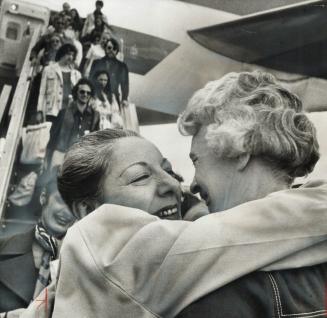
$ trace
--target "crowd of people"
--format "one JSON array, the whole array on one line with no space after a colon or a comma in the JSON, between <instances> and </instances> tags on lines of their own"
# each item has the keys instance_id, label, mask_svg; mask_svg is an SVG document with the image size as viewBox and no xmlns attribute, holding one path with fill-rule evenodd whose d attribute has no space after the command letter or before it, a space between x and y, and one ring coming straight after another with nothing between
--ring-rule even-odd
<instances>
[{"instance_id":1,"label":"crowd of people","mask_svg":"<svg viewBox=\"0 0 327 318\"><path fill-rule=\"evenodd\" d=\"M102 11L103 1L96 1L96 8L82 25L77 11L65 3L62 10L53 22L53 31L43 36L33 49L31 57L32 62L43 49L43 65L37 106L44 119L52 122L50 141L47 148L46 171L39 180L45 190L41 192L42 215L35 227L28 232L0 241L0 318L71 317L272 317L326 317L327 255L327 183L321 179L294 187L294 179L310 174L319 158L319 148L315 128L304 112L299 98L279 84L271 74L257 71L227 74L195 92L177 122L180 134L192 136L190 155L195 171L189 193L182 186L183 178L175 173L171 164L155 145L134 131L125 129L121 109L128 106L128 68L117 56L119 45ZM83 53L84 64L75 64L79 48L71 42L84 39L91 42L88 54ZM72 32L68 40L64 29Z\"/></svg>"},{"instance_id":2,"label":"crowd of people","mask_svg":"<svg viewBox=\"0 0 327 318\"><path fill-rule=\"evenodd\" d=\"M43 119L52 123L51 135L46 160L52 168L51 162L58 163L69 146L80 137L90 132L106 128L130 128L125 117L126 110L129 106L128 98L129 92L129 74L128 67L123 61L123 54L120 50L120 45L112 28L108 23L108 19L102 11L103 1L95 1L95 12L89 13L83 23L76 9L71 9L69 3L64 3L62 11L53 16L47 31L38 41L32 49L30 59L34 65L38 64L39 71L34 80L33 95L36 111L41 114Z\"/></svg>"}]
</instances>

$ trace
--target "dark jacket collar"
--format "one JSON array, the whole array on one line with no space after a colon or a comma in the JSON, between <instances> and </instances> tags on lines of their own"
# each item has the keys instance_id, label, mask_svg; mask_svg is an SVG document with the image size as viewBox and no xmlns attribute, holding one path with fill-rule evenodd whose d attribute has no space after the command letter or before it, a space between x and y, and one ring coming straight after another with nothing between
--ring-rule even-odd
<instances>
[{"instance_id":1,"label":"dark jacket collar","mask_svg":"<svg viewBox=\"0 0 327 318\"><path fill-rule=\"evenodd\" d=\"M8 238L1 239L0 242L0 259L1 261L1 256L14 255L20 255L29 252L31 249L32 244L34 240L34 228L35 227L31 228L27 231L23 233L12 236Z\"/></svg>"},{"instance_id":2,"label":"dark jacket collar","mask_svg":"<svg viewBox=\"0 0 327 318\"><path fill-rule=\"evenodd\" d=\"M73 101L70 106L72 110L73 115L75 115L79 113L80 115L81 113L77 106L77 102L75 101ZM85 114L85 112L89 114L92 114L92 110L93 111L90 105L88 104L85 109L84 112Z\"/></svg>"},{"instance_id":3,"label":"dark jacket collar","mask_svg":"<svg viewBox=\"0 0 327 318\"><path fill-rule=\"evenodd\" d=\"M115 57L108 57L106 54L103 58L104 60L111 61L117 61L119 60Z\"/></svg>"},{"instance_id":4,"label":"dark jacket collar","mask_svg":"<svg viewBox=\"0 0 327 318\"><path fill-rule=\"evenodd\" d=\"M0 242L0 257L8 257L0 261L0 282L22 299L28 304L32 298L37 277L37 272L35 268L32 246L34 241L34 228L22 234L19 234Z\"/></svg>"}]
</instances>

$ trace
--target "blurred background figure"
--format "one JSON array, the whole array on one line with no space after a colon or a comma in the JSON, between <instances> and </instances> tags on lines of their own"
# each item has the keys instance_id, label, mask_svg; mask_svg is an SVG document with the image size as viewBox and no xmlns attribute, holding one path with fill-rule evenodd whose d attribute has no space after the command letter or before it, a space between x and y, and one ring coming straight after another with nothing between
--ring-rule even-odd
<instances>
[{"instance_id":1,"label":"blurred background figure","mask_svg":"<svg viewBox=\"0 0 327 318\"><path fill-rule=\"evenodd\" d=\"M39 97L37 107L38 111L42 111L47 121L53 121L54 119L62 108L67 108L72 93L72 89L77 82L82 77L79 71L75 69L74 63L77 54L77 50L75 46L71 44L65 44L61 46L56 55L56 63L51 64L44 69L42 76Z\"/></svg>"},{"instance_id":2,"label":"blurred background figure","mask_svg":"<svg viewBox=\"0 0 327 318\"><path fill-rule=\"evenodd\" d=\"M68 41L75 46L76 50L77 50L75 59L74 60L74 65L76 69L79 69L83 58L83 47L80 41L75 37L75 33L71 26L70 27L70 28L65 31L65 37L67 40Z\"/></svg>"},{"instance_id":3,"label":"blurred background figure","mask_svg":"<svg viewBox=\"0 0 327 318\"><path fill-rule=\"evenodd\" d=\"M94 61L99 59L105 56L105 48L109 39L111 38L111 33L107 32L103 32L101 35L100 32L94 32L90 35L91 41L91 45L87 53L85 58L84 71L84 75L85 77L89 77L91 67ZM98 42L96 41L99 35L100 35L100 41Z\"/></svg>"},{"instance_id":4,"label":"blurred background figure","mask_svg":"<svg viewBox=\"0 0 327 318\"><path fill-rule=\"evenodd\" d=\"M72 24L71 24L73 29L75 33L75 38L78 40L83 27L83 24L80 17L79 13L77 9L74 8L70 10L70 14L72 18Z\"/></svg>"},{"instance_id":5,"label":"blurred background figure","mask_svg":"<svg viewBox=\"0 0 327 318\"><path fill-rule=\"evenodd\" d=\"M94 89L92 84L88 79L82 78L77 83L72 90L73 100L67 108L60 110L58 116L54 121L50 131L50 139L47 148L46 163L47 161L47 169L61 164L64 156L69 147L81 137L93 131L99 130L99 125L100 117L98 112L91 107L90 102L91 97L94 97Z\"/></svg>"},{"instance_id":6,"label":"blurred background figure","mask_svg":"<svg viewBox=\"0 0 327 318\"><path fill-rule=\"evenodd\" d=\"M119 107L115 97L112 93L111 89L110 80L109 74L105 70L97 72L95 76L96 80L95 83L95 96L94 109L98 111L100 115L100 130L111 128L123 128L123 120L119 112Z\"/></svg>"},{"instance_id":7,"label":"blurred background figure","mask_svg":"<svg viewBox=\"0 0 327 318\"><path fill-rule=\"evenodd\" d=\"M105 70L109 73L112 92L115 96L120 106L128 106L129 84L129 73L127 65L123 62L119 61L116 57L120 50L118 41L112 37L108 41L105 47L105 56L102 58L94 61L91 67L90 74L90 78L92 82L95 82L95 74L100 70ZM121 95L119 94L121 90Z\"/></svg>"},{"instance_id":8,"label":"blurred background figure","mask_svg":"<svg viewBox=\"0 0 327 318\"><path fill-rule=\"evenodd\" d=\"M104 31L104 28L111 29L108 23L108 20L105 14L102 13L103 3L103 1L99 0L95 2L95 11L87 15L82 32L82 37L83 37L90 33L95 28L103 28L102 31Z\"/></svg>"},{"instance_id":9,"label":"blurred background figure","mask_svg":"<svg viewBox=\"0 0 327 318\"><path fill-rule=\"evenodd\" d=\"M43 176L39 181L40 185L43 189L40 196L40 202L42 209L40 218L37 224L23 233L19 234L0 240L0 313L27 307L31 300L35 298L39 293L50 281L50 272L49 263L58 257L62 239L65 235L68 229L73 223L75 219L65 203L62 200L57 188L56 177L56 168L47 176Z\"/></svg>"},{"instance_id":10,"label":"blurred background figure","mask_svg":"<svg viewBox=\"0 0 327 318\"><path fill-rule=\"evenodd\" d=\"M60 34L55 32L50 35L50 45L47 50L43 49L40 53L41 54L40 59L40 64L42 68L50 64L55 62L55 59L57 52L62 45L63 44L62 37Z\"/></svg>"},{"instance_id":11,"label":"blurred background figure","mask_svg":"<svg viewBox=\"0 0 327 318\"><path fill-rule=\"evenodd\" d=\"M66 15L70 13L70 8L71 8L69 3L68 2L64 2L62 5L62 9L64 9L58 14L65 15Z\"/></svg>"},{"instance_id":12,"label":"blurred background figure","mask_svg":"<svg viewBox=\"0 0 327 318\"><path fill-rule=\"evenodd\" d=\"M61 36L63 43L64 41L64 32L66 24L64 17L57 15L54 20L54 24L52 28L38 40L34 47L32 48L30 56L30 61L32 62L36 62L37 57L39 53L43 48L45 50L43 51L48 51L50 49L51 45L51 36L54 32Z\"/></svg>"}]
</instances>

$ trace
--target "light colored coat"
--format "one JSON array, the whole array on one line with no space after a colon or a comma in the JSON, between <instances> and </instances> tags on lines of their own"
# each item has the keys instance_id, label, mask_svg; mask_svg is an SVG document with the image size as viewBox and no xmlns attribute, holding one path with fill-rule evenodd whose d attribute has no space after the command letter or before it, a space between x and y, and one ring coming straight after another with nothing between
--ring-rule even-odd
<instances>
[{"instance_id":1,"label":"light colored coat","mask_svg":"<svg viewBox=\"0 0 327 318\"><path fill-rule=\"evenodd\" d=\"M57 116L62 107L63 95L63 78L61 69L58 63L54 63L44 68L41 81L37 110L43 112L44 116L48 115ZM71 82L74 87L81 77L81 75L79 71L75 69L71 69Z\"/></svg>"},{"instance_id":2,"label":"light colored coat","mask_svg":"<svg viewBox=\"0 0 327 318\"><path fill-rule=\"evenodd\" d=\"M86 17L82 31L81 36L82 37L86 36L87 34L91 33L91 32L94 28L95 27L95 23L94 12L91 13L86 16ZM106 15L102 14L103 21L107 24L108 24L108 20ZM105 31L109 30L105 25Z\"/></svg>"},{"instance_id":3,"label":"light colored coat","mask_svg":"<svg viewBox=\"0 0 327 318\"><path fill-rule=\"evenodd\" d=\"M327 261L327 184L320 182L314 182L298 189L279 191L259 200L252 201L223 212L210 214L199 219L194 222L162 220L139 210L113 205L104 205L73 226L68 232L61 250L61 267L57 287L53 318L74 317L173 317L190 303L204 295L242 276L259 269L281 269L307 266Z\"/></svg>"}]
</instances>

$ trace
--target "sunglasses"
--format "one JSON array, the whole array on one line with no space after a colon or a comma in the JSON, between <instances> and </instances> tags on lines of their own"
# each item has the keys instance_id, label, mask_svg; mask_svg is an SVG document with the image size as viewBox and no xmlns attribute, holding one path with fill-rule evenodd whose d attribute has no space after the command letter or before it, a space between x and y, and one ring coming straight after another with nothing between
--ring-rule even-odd
<instances>
[{"instance_id":1,"label":"sunglasses","mask_svg":"<svg viewBox=\"0 0 327 318\"><path fill-rule=\"evenodd\" d=\"M114 50L114 47L112 46L107 46L106 49L110 50Z\"/></svg>"},{"instance_id":2,"label":"sunglasses","mask_svg":"<svg viewBox=\"0 0 327 318\"><path fill-rule=\"evenodd\" d=\"M79 90L78 93L82 95L91 95L91 91Z\"/></svg>"}]
</instances>

